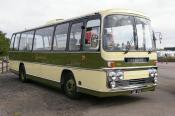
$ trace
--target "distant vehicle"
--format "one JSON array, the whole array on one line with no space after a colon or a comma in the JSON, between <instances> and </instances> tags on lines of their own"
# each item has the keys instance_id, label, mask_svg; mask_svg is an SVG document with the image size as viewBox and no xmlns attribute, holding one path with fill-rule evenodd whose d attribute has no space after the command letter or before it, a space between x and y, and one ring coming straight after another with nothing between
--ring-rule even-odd
<instances>
[{"instance_id":1,"label":"distant vehicle","mask_svg":"<svg viewBox=\"0 0 175 116\"><path fill-rule=\"evenodd\" d=\"M56 23L47 25L19 32L13 34L11 40L11 50L9 55L10 59L10 67L13 72L19 73L19 78L22 82L26 82L28 79L40 82L52 86L61 88L69 98L78 98L79 93L83 93L101 97L115 96L119 95L136 93L155 90L157 79L157 69L156 65L157 57L155 49L155 40L150 24L150 19L143 14L135 11L114 9L110 10L102 11L79 17L67 20L61 20Z\"/></svg>"},{"instance_id":2,"label":"distant vehicle","mask_svg":"<svg viewBox=\"0 0 175 116\"><path fill-rule=\"evenodd\" d=\"M163 51L157 51L157 56L160 57L165 57L166 54L168 57L175 57L175 51L161 50Z\"/></svg>"}]
</instances>

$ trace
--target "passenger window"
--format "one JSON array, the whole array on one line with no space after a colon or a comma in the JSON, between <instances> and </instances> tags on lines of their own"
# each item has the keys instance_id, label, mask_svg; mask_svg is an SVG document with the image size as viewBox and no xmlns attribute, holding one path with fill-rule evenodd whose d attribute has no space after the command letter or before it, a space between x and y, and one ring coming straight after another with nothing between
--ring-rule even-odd
<instances>
[{"instance_id":1,"label":"passenger window","mask_svg":"<svg viewBox=\"0 0 175 116\"><path fill-rule=\"evenodd\" d=\"M53 33L54 29L54 27L46 27L48 28L44 28L36 30L35 37L34 41L33 50L51 50L52 38Z\"/></svg>"},{"instance_id":2,"label":"passenger window","mask_svg":"<svg viewBox=\"0 0 175 116\"><path fill-rule=\"evenodd\" d=\"M26 50L32 50L32 45L33 39L34 31L28 31L30 32L26 32L22 33L20 41L19 50L25 51Z\"/></svg>"},{"instance_id":3,"label":"passenger window","mask_svg":"<svg viewBox=\"0 0 175 116\"><path fill-rule=\"evenodd\" d=\"M81 43L81 39L82 31L83 22L79 23L77 23L72 25L71 29L70 38L69 46L69 50L73 51L77 51L80 50Z\"/></svg>"},{"instance_id":4,"label":"passenger window","mask_svg":"<svg viewBox=\"0 0 175 116\"><path fill-rule=\"evenodd\" d=\"M15 34L14 33L11 39L10 48L11 51L13 48L13 46L15 38Z\"/></svg>"},{"instance_id":5,"label":"passenger window","mask_svg":"<svg viewBox=\"0 0 175 116\"><path fill-rule=\"evenodd\" d=\"M95 19L93 20L89 20L87 23L85 37L85 49L88 50L97 50L99 46L97 45L99 45L99 41L100 29L100 19Z\"/></svg>"},{"instance_id":6,"label":"passenger window","mask_svg":"<svg viewBox=\"0 0 175 116\"><path fill-rule=\"evenodd\" d=\"M20 34L17 34L15 38L14 49L14 50L18 50L19 41L20 37Z\"/></svg>"},{"instance_id":7,"label":"passenger window","mask_svg":"<svg viewBox=\"0 0 175 116\"><path fill-rule=\"evenodd\" d=\"M57 26L56 29L55 33L54 38L53 50L65 50L66 49L67 37L68 29L69 25L67 22L66 24L62 24Z\"/></svg>"}]
</instances>

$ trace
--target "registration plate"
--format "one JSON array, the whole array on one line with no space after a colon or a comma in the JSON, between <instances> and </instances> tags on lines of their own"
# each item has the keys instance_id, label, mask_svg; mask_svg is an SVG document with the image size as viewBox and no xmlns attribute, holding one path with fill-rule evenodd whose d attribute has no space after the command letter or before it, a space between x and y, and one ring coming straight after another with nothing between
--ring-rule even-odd
<instances>
[{"instance_id":1,"label":"registration plate","mask_svg":"<svg viewBox=\"0 0 175 116\"><path fill-rule=\"evenodd\" d=\"M132 89L131 94L137 94L141 93L141 89L135 89L137 90L133 90Z\"/></svg>"}]
</instances>

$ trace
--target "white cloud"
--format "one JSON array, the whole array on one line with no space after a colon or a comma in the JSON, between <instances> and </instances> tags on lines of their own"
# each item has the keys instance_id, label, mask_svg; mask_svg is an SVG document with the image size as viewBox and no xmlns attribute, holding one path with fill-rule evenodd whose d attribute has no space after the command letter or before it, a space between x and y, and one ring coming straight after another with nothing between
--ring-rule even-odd
<instances>
[{"instance_id":1,"label":"white cloud","mask_svg":"<svg viewBox=\"0 0 175 116\"><path fill-rule=\"evenodd\" d=\"M58 18L62 18L66 19L72 17L78 16L84 14L85 14L99 10L113 8L120 8L137 10L143 12L148 15L152 19L152 23L153 27L156 31L160 31L163 33L164 37L165 46L175 46L175 36L173 31L175 30L175 23L173 23L175 19L175 13L174 15L175 10L174 5L175 7L175 1L159 0L104 0L1 0L0 9L0 15L1 13L0 22L0 30L1 30L5 31L8 35L8 37L10 37L12 33L18 31L22 30L26 28L29 28L43 24L49 20Z\"/></svg>"}]
</instances>

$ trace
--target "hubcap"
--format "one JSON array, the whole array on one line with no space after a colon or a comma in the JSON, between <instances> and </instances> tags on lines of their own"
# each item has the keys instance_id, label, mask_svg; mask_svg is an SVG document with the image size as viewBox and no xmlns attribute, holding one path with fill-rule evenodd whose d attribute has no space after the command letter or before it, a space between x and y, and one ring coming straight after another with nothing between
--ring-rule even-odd
<instances>
[{"instance_id":1,"label":"hubcap","mask_svg":"<svg viewBox=\"0 0 175 116\"><path fill-rule=\"evenodd\" d=\"M20 77L23 82L25 79L23 71L21 71Z\"/></svg>"},{"instance_id":2,"label":"hubcap","mask_svg":"<svg viewBox=\"0 0 175 116\"><path fill-rule=\"evenodd\" d=\"M66 88L69 95L70 93L70 95L74 93L75 91L75 83L73 79L71 79L67 81L66 86Z\"/></svg>"},{"instance_id":3,"label":"hubcap","mask_svg":"<svg viewBox=\"0 0 175 116\"><path fill-rule=\"evenodd\" d=\"M22 80L24 80L24 76L23 72L21 76Z\"/></svg>"}]
</instances>

